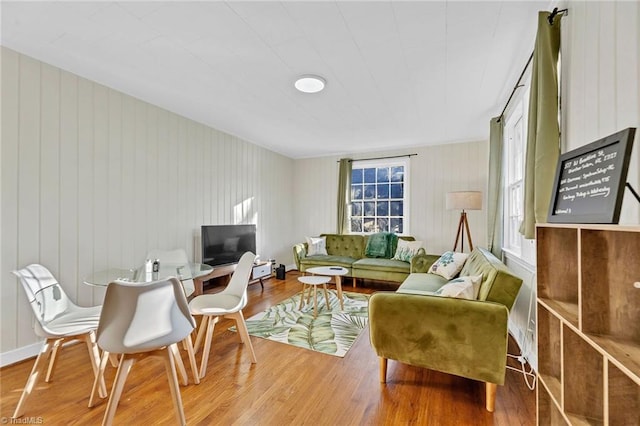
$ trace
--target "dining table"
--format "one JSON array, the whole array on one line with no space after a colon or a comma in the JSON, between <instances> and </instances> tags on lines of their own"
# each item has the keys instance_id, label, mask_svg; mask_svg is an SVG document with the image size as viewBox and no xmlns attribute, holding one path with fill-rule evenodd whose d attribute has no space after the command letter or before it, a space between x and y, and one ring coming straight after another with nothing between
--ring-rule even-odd
<instances>
[{"instance_id":1,"label":"dining table","mask_svg":"<svg viewBox=\"0 0 640 426\"><path fill-rule=\"evenodd\" d=\"M160 262L158 273L148 272L145 264L135 268L123 269L125 268L110 268L96 271L84 278L83 282L88 285L106 287L109 283L114 281L137 282L141 283L175 277L185 284L186 281L193 280L210 274L215 269L208 264L188 262L184 263ZM187 297L191 296L194 290L192 286L185 286L185 290Z\"/></svg>"}]
</instances>

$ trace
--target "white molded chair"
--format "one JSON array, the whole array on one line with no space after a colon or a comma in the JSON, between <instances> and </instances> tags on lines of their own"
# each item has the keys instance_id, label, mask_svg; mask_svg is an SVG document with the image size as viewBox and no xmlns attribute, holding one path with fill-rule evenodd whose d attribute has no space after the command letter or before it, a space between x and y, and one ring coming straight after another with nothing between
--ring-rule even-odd
<instances>
[{"instance_id":1,"label":"white molded chair","mask_svg":"<svg viewBox=\"0 0 640 426\"><path fill-rule=\"evenodd\" d=\"M129 372L135 362L146 357L158 357L164 360L177 419L180 425L186 424L171 346L185 339L195 329L195 322L189 311L187 301L181 283L177 278L172 277L168 279L145 283L113 282L108 285L97 332L97 345L104 350L99 368L103 370L108 360L109 354L120 354L120 361L103 420L103 425L111 425ZM98 384L98 378L95 379L89 406L93 406L93 401Z\"/></svg>"},{"instance_id":2,"label":"white molded chair","mask_svg":"<svg viewBox=\"0 0 640 426\"><path fill-rule=\"evenodd\" d=\"M148 252L147 259L158 259L162 267L163 262L188 265L189 261L185 249L165 250L156 249ZM200 382L195 358L195 354L191 335L188 335L183 342L183 346L187 352L195 384L199 384ZM187 386L187 376L177 346L172 347L176 361L176 365L183 379L183 384ZM194 293L195 287L193 279L190 279L181 281L185 295L188 297Z\"/></svg>"},{"instance_id":3,"label":"white molded chair","mask_svg":"<svg viewBox=\"0 0 640 426\"><path fill-rule=\"evenodd\" d=\"M197 352L204 336L206 335L200 372L200 379L205 376L215 324L220 316L235 320L238 333L242 341L248 347L252 363L256 363L256 357L248 333L242 312L247 303L247 287L256 255L246 251L240 259L228 285L223 291L215 294L208 294L196 296L189 304L192 315L203 315L195 345L195 351Z\"/></svg>"},{"instance_id":4,"label":"white molded chair","mask_svg":"<svg viewBox=\"0 0 640 426\"><path fill-rule=\"evenodd\" d=\"M80 340L86 342L94 374L98 378L98 367L100 356L96 340L95 330L97 329L101 310L101 306L87 307L79 307L70 300L56 279L46 267L38 264L32 264L24 268L12 272L19 278L23 288L37 320L34 325L35 334L46 339L38 355L14 413L14 419L22 416L24 412L24 406L27 398L31 393L40 375L40 370L47 357L50 356L49 368L45 377L45 382L50 382L55 365L56 355L62 343L73 340ZM99 380L100 384L100 396L106 396L106 388L103 380Z\"/></svg>"}]
</instances>

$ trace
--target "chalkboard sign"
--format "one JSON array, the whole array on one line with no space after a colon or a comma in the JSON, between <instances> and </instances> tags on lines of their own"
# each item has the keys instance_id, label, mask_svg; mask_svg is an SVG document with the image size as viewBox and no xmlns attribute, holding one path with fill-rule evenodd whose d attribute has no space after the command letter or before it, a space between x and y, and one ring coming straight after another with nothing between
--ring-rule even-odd
<instances>
[{"instance_id":1,"label":"chalkboard sign","mask_svg":"<svg viewBox=\"0 0 640 426\"><path fill-rule=\"evenodd\" d=\"M614 134L574 150L561 155L556 169L554 190L548 213L548 222L557 223L618 223L635 132L636 128L628 128Z\"/></svg>"}]
</instances>

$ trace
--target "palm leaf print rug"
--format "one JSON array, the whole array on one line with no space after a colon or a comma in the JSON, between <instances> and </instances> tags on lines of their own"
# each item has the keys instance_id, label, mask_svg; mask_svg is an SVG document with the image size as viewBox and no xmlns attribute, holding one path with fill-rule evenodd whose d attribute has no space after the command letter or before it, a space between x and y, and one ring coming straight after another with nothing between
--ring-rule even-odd
<instances>
[{"instance_id":1,"label":"palm leaf print rug","mask_svg":"<svg viewBox=\"0 0 640 426\"><path fill-rule=\"evenodd\" d=\"M369 295L357 293L343 292L344 311L340 309L340 305L335 290L328 290L330 306L327 308L323 292L318 291L318 315L314 319L313 310L313 298L299 310L301 292L290 298L246 320L247 329L250 335L296 346L340 357L345 355L363 329L368 325L368 303Z\"/></svg>"}]
</instances>

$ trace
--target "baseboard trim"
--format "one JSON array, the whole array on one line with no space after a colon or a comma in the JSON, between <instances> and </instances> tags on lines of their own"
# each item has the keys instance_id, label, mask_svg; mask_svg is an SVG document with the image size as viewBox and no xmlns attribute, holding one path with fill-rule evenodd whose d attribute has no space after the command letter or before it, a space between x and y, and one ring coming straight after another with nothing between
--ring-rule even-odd
<instances>
[{"instance_id":1,"label":"baseboard trim","mask_svg":"<svg viewBox=\"0 0 640 426\"><path fill-rule=\"evenodd\" d=\"M0 367L4 367L37 356L42 347L42 342L38 342L12 350L6 352L0 353Z\"/></svg>"}]
</instances>

